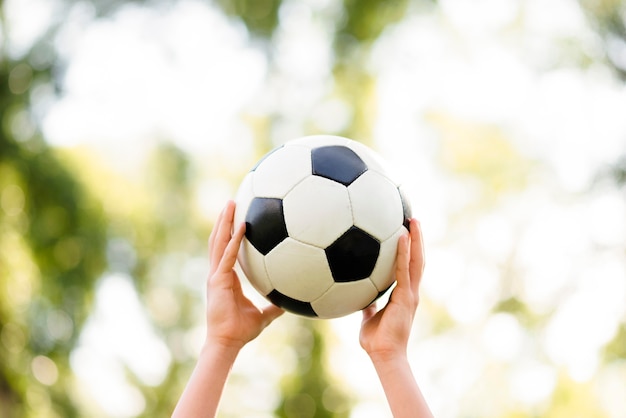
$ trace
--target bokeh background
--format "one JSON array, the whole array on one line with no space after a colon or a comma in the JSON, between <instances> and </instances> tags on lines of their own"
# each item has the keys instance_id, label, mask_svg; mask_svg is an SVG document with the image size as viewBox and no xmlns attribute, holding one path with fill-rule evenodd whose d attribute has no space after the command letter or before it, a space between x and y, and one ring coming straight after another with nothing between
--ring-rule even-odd
<instances>
[{"instance_id":1,"label":"bokeh background","mask_svg":"<svg viewBox=\"0 0 626 418\"><path fill-rule=\"evenodd\" d=\"M618 0L181 0L5 0L0 2L0 417L168 417L191 372L203 337L206 243L214 220L247 171L264 153L290 139L307 134L338 134L362 141L382 154L405 179L415 214L423 224L428 262L409 354L417 378L436 417L625 417L626 407L626 4ZM219 417L390 417L375 371L358 345L359 313L339 319L321 322L284 315L241 352L224 396ZM249 296L262 303L262 299L246 286Z\"/></svg>"}]
</instances>

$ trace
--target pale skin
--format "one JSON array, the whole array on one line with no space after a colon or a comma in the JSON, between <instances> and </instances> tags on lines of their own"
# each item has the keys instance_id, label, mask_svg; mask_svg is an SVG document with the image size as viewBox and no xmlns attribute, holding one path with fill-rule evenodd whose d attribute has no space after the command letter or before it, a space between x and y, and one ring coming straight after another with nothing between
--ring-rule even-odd
<instances>
[{"instance_id":1,"label":"pale skin","mask_svg":"<svg viewBox=\"0 0 626 418\"><path fill-rule=\"evenodd\" d=\"M207 334L195 368L173 413L173 418L194 418L215 417L223 390L232 367L241 349L260 334L272 321L285 312L272 304L259 309L243 293L239 278L234 269L238 250L245 231L245 224L234 226L235 203L230 200L218 218L209 240L209 254L210 268L207 286ZM386 306L377 312L375 304L363 310L363 318L360 335L360 344L369 356L380 380L394 418L412 418L433 417L410 368L407 353L408 340L419 299L419 288L424 266L424 256L420 225L414 218L410 222L410 233L399 238L396 262L396 285Z\"/></svg>"}]
</instances>

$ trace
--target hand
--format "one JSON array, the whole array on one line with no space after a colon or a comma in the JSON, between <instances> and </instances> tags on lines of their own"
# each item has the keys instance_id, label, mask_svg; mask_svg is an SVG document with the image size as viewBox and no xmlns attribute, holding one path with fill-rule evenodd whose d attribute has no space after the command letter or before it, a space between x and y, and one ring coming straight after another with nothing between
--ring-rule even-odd
<instances>
[{"instance_id":1,"label":"hand","mask_svg":"<svg viewBox=\"0 0 626 418\"><path fill-rule=\"evenodd\" d=\"M234 268L238 251L245 232L245 224L238 225L231 236L234 219L235 205L234 201L229 201L219 217L209 239L209 251L210 271L207 286L207 344L217 344L237 350L241 349L245 344L258 336L263 329L284 312L284 311L273 304L263 309L256 307L243 293L239 278Z\"/></svg>"},{"instance_id":2,"label":"hand","mask_svg":"<svg viewBox=\"0 0 626 418\"><path fill-rule=\"evenodd\" d=\"M386 306L376 313L375 303L363 310L363 318L360 336L360 344L372 358L390 358L399 354L406 355L406 350L415 312L419 302L419 287L424 267L424 254L420 224L414 219L410 220L410 233L399 237L395 271L397 283Z\"/></svg>"}]
</instances>

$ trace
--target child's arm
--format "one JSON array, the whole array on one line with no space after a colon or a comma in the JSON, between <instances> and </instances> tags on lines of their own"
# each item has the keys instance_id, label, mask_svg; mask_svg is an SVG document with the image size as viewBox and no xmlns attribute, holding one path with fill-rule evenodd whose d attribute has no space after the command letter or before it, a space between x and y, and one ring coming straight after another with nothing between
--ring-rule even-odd
<instances>
[{"instance_id":1,"label":"child's arm","mask_svg":"<svg viewBox=\"0 0 626 418\"><path fill-rule=\"evenodd\" d=\"M194 370L180 399L171 417L176 418L215 417L220 399L228 376L239 350L217 345L205 344L202 350Z\"/></svg>"},{"instance_id":2,"label":"child's arm","mask_svg":"<svg viewBox=\"0 0 626 418\"><path fill-rule=\"evenodd\" d=\"M207 333L205 342L193 373L176 407L172 416L176 418L190 417L191 418L214 417L229 373L240 350L246 343L257 337L266 326L283 313L282 309L271 305L262 310L258 308L244 296L239 279L234 269L237 255L245 230L245 224L239 225L232 234L235 206L230 200L219 217L209 239L209 252L210 270L207 286Z\"/></svg>"},{"instance_id":3,"label":"child's arm","mask_svg":"<svg viewBox=\"0 0 626 418\"><path fill-rule=\"evenodd\" d=\"M396 265L396 276L397 284L386 306L377 312L374 304L363 311L363 321L360 336L361 346L365 349L373 363L382 385L394 418L410 418L433 417L412 373L407 356L407 345L415 313L419 300L419 288L424 266L424 254L420 226L413 218L410 223L410 233L399 238Z\"/></svg>"}]
</instances>

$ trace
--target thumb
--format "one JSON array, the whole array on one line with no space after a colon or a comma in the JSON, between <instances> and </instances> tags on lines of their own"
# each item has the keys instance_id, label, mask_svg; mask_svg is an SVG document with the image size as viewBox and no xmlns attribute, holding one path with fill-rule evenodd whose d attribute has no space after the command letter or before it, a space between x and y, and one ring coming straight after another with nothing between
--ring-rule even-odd
<instances>
[{"instance_id":1,"label":"thumb","mask_svg":"<svg viewBox=\"0 0 626 418\"><path fill-rule=\"evenodd\" d=\"M363 317L362 321L365 322L371 318L376 314L377 310L376 303L374 302L364 309L362 311Z\"/></svg>"},{"instance_id":2,"label":"thumb","mask_svg":"<svg viewBox=\"0 0 626 418\"><path fill-rule=\"evenodd\" d=\"M271 305L266 306L262 311L263 322L264 326L268 325L285 312L284 310L275 305L271 304Z\"/></svg>"}]
</instances>

